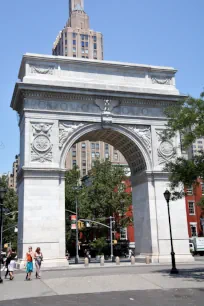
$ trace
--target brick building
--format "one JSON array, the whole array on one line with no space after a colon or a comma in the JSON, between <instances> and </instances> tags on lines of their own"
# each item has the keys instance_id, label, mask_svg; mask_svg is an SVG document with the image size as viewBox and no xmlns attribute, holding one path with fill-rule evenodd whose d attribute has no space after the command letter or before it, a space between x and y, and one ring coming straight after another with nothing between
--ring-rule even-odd
<instances>
[{"instance_id":1,"label":"brick building","mask_svg":"<svg viewBox=\"0 0 204 306\"><path fill-rule=\"evenodd\" d=\"M197 186L188 188L186 190L186 205L187 219L188 227L189 237L196 236L204 236L204 225L203 220L204 222L204 209L203 209L197 205L196 205L204 195L204 182L200 181L199 179Z\"/></svg>"}]
</instances>

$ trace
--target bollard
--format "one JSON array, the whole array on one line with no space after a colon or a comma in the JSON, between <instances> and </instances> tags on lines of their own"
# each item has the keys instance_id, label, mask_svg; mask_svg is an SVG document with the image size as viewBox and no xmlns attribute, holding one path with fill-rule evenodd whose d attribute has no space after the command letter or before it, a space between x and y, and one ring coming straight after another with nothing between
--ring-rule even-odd
<instances>
[{"instance_id":1,"label":"bollard","mask_svg":"<svg viewBox=\"0 0 204 306\"><path fill-rule=\"evenodd\" d=\"M100 266L104 266L104 256L101 256L100 261Z\"/></svg>"},{"instance_id":2,"label":"bollard","mask_svg":"<svg viewBox=\"0 0 204 306\"><path fill-rule=\"evenodd\" d=\"M131 265L134 265L135 263L135 257L133 256L131 256Z\"/></svg>"},{"instance_id":3,"label":"bollard","mask_svg":"<svg viewBox=\"0 0 204 306\"><path fill-rule=\"evenodd\" d=\"M150 264L151 263L151 259L150 256L146 256L145 260L146 264Z\"/></svg>"},{"instance_id":4,"label":"bollard","mask_svg":"<svg viewBox=\"0 0 204 306\"><path fill-rule=\"evenodd\" d=\"M85 258L85 264L84 262L85 267L88 267L89 265L89 259L87 258Z\"/></svg>"},{"instance_id":5,"label":"bollard","mask_svg":"<svg viewBox=\"0 0 204 306\"><path fill-rule=\"evenodd\" d=\"M117 255L116 260L116 265L120 265L120 259Z\"/></svg>"}]
</instances>

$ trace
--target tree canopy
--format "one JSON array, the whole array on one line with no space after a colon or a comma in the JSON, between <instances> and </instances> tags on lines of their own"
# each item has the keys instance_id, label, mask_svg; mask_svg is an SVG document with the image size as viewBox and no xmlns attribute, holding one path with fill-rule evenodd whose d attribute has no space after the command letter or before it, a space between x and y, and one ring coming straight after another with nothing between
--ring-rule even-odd
<instances>
[{"instance_id":1,"label":"tree canopy","mask_svg":"<svg viewBox=\"0 0 204 306\"><path fill-rule=\"evenodd\" d=\"M168 119L165 132L164 133L163 138L169 140L179 132L181 136L181 143L183 148L188 152L192 150L192 146L196 139L203 138L204 136L204 93L201 93L200 97L197 99L189 96L188 98L181 102L173 106L169 107L164 111ZM204 178L204 153L202 149L196 154L187 159L185 156L179 157L167 163L164 169L169 172L170 176L171 188L173 192L173 199L182 198L185 194L183 185L187 187L191 186L195 186L198 182L198 178ZM204 202L202 198L201 205L204 205Z\"/></svg>"},{"instance_id":2,"label":"tree canopy","mask_svg":"<svg viewBox=\"0 0 204 306\"><path fill-rule=\"evenodd\" d=\"M11 243L14 248L18 247L17 246L17 235L18 234L14 233L14 228L17 224L18 220L18 214L16 213L18 209L18 198L16 192L12 189L7 187L8 185L7 178L8 177L4 176L0 178L0 187L6 188L6 192L3 203L3 244L7 243ZM6 216L7 213L11 213L10 215Z\"/></svg>"},{"instance_id":3,"label":"tree canopy","mask_svg":"<svg viewBox=\"0 0 204 306\"><path fill-rule=\"evenodd\" d=\"M76 197L77 195L79 206L79 218L93 220L103 223L107 223L110 216L121 216L116 219L116 228L125 226L133 221L125 215L131 204L131 194L126 192L127 185L127 175L123 166L115 166L108 160L102 161L96 160L87 177L82 182L81 188L77 192L76 187L79 181L80 173L79 169L76 167L66 173L65 185L65 204L67 210L75 212L75 205ZM92 228L84 228L84 234L89 235ZM71 239L72 235L68 230L67 239ZM100 232L108 231L104 228L100 228Z\"/></svg>"}]
</instances>

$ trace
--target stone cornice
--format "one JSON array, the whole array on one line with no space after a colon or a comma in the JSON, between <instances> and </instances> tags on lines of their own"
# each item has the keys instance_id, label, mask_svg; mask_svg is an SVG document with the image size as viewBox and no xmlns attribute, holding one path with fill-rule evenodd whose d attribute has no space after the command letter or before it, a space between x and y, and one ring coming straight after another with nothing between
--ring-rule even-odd
<instances>
[{"instance_id":1,"label":"stone cornice","mask_svg":"<svg viewBox=\"0 0 204 306\"><path fill-rule=\"evenodd\" d=\"M162 106L167 106L171 105L179 100L187 96L171 95L166 95L152 94L144 93L146 94L136 93L127 93L118 91L117 93L109 91L108 92L99 90L90 90L74 88L64 88L54 87L39 85L33 85L29 84L17 83L15 87L14 93L12 98L11 107L15 110L21 111L22 105L22 99L31 99L59 101L94 101L97 99L101 99L118 100L120 104L125 105L141 105ZM21 107L18 107L20 103Z\"/></svg>"},{"instance_id":2,"label":"stone cornice","mask_svg":"<svg viewBox=\"0 0 204 306\"><path fill-rule=\"evenodd\" d=\"M108 61L102 60L104 61L87 59L69 57L59 56L55 56L36 54L30 54L28 53L23 55L23 56L19 73L19 79L24 67L25 63L29 62L33 63L34 62L48 63L53 65L68 64L78 65L82 66L88 66L86 65L105 68L112 68L120 69L128 71L132 70L136 71L159 72L163 72L167 73L172 74L174 75L177 71L178 70L172 67L147 65L123 62Z\"/></svg>"},{"instance_id":3,"label":"stone cornice","mask_svg":"<svg viewBox=\"0 0 204 306\"><path fill-rule=\"evenodd\" d=\"M19 171L17 176L18 186L24 178L32 178L41 179L45 178L54 179L64 179L65 177L65 175L66 169L54 168L36 168L32 167L26 168L28 167L22 167Z\"/></svg>"}]
</instances>

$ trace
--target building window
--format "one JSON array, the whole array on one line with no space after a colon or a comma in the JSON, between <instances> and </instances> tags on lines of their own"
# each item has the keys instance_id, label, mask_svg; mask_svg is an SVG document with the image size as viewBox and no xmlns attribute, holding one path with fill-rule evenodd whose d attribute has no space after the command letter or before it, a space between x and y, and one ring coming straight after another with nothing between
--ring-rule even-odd
<instances>
[{"instance_id":1,"label":"building window","mask_svg":"<svg viewBox=\"0 0 204 306\"><path fill-rule=\"evenodd\" d=\"M76 33L73 33L73 38L76 38Z\"/></svg>"},{"instance_id":2,"label":"building window","mask_svg":"<svg viewBox=\"0 0 204 306\"><path fill-rule=\"evenodd\" d=\"M76 52L76 47L73 47L73 52Z\"/></svg>"},{"instance_id":3,"label":"building window","mask_svg":"<svg viewBox=\"0 0 204 306\"><path fill-rule=\"evenodd\" d=\"M114 160L118 160L118 153L114 153Z\"/></svg>"},{"instance_id":4,"label":"building window","mask_svg":"<svg viewBox=\"0 0 204 306\"><path fill-rule=\"evenodd\" d=\"M94 150L95 150L95 143L91 143L91 149Z\"/></svg>"},{"instance_id":5,"label":"building window","mask_svg":"<svg viewBox=\"0 0 204 306\"><path fill-rule=\"evenodd\" d=\"M73 160L72 163L73 167L77 165L77 164L76 160Z\"/></svg>"},{"instance_id":6,"label":"building window","mask_svg":"<svg viewBox=\"0 0 204 306\"><path fill-rule=\"evenodd\" d=\"M81 50L81 54L82 52L84 55L85 51L83 47Z\"/></svg>"},{"instance_id":7,"label":"building window","mask_svg":"<svg viewBox=\"0 0 204 306\"><path fill-rule=\"evenodd\" d=\"M187 191L187 195L192 195L193 194L193 190L192 186L190 187L188 187L186 193Z\"/></svg>"},{"instance_id":8,"label":"building window","mask_svg":"<svg viewBox=\"0 0 204 306\"><path fill-rule=\"evenodd\" d=\"M84 169L82 171L84 177L86 174L86 169Z\"/></svg>"},{"instance_id":9,"label":"building window","mask_svg":"<svg viewBox=\"0 0 204 306\"><path fill-rule=\"evenodd\" d=\"M193 201L189 201L188 203L189 211L190 216L191 215L195 215L195 205Z\"/></svg>"},{"instance_id":10,"label":"building window","mask_svg":"<svg viewBox=\"0 0 204 306\"><path fill-rule=\"evenodd\" d=\"M85 53L88 54L88 49L87 50L86 48Z\"/></svg>"},{"instance_id":11,"label":"building window","mask_svg":"<svg viewBox=\"0 0 204 306\"><path fill-rule=\"evenodd\" d=\"M190 223L190 225L191 233L192 237L197 236L197 224L195 223Z\"/></svg>"},{"instance_id":12,"label":"building window","mask_svg":"<svg viewBox=\"0 0 204 306\"><path fill-rule=\"evenodd\" d=\"M105 153L105 158L108 159L109 157L109 153Z\"/></svg>"},{"instance_id":13,"label":"building window","mask_svg":"<svg viewBox=\"0 0 204 306\"><path fill-rule=\"evenodd\" d=\"M67 45L67 40L65 40L65 45Z\"/></svg>"},{"instance_id":14,"label":"building window","mask_svg":"<svg viewBox=\"0 0 204 306\"><path fill-rule=\"evenodd\" d=\"M86 167L86 160L83 160L82 163L82 167Z\"/></svg>"},{"instance_id":15,"label":"building window","mask_svg":"<svg viewBox=\"0 0 204 306\"><path fill-rule=\"evenodd\" d=\"M203 146L202 145L198 145L198 146L199 149L203 149Z\"/></svg>"},{"instance_id":16,"label":"building window","mask_svg":"<svg viewBox=\"0 0 204 306\"><path fill-rule=\"evenodd\" d=\"M120 239L123 240L127 240L127 228L121 228L120 231Z\"/></svg>"},{"instance_id":17,"label":"building window","mask_svg":"<svg viewBox=\"0 0 204 306\"><path fill-rule=\"evenodd\" d=\"M73 57L76 57L76 54L73 54Z\"/></svg>"},{"instance_id":18,"label":"building window","mask_svg":"<svg viewBox=\"0 0 204 306\"><path fill-rule=\"evenodd\" d=\"M93 36L93 41L96 42L97 41L97 37L95 36Z\"/></svg>"},{"instance_id":19,"label":"building window","mask_svg":"<svg viewBox=\"0 0 204 306\"><path fill-rule=\"evenodd\" d=\"M105 144L105 150L109 150L109 145L107 144Z\"/></svg>"},{"instance_id":20,"label":"building window","mask_svg":"<svg viewBox=\"0 0 204 306\"><path fill-rule=\"evenodd\" d=\"M81 34L81 40L84 40L85 39L85 35Z\"/></svg>"},{"instance_id":21,"label":"building window","mask_svg":"<svg viewBox=\"0 0 204 306\"><path fill-rule=\"evenodd\" d=\"M75 157L76 157L76 151L72 151L72 156Z\"/></svg>"},{"instance_id":22,"label":"building window","mask_svg":"<svg viewBox=\"0 0 204 306\"><path fill-rule=\"evenodd\" d=\"M75 143L72 147L72 149L76 149L76 145Z\"/></svg>"},{"instance_id":23,"label":"building window","mask_svg":"<svg viewBox=\"0 0 204 306\"><path fill-rule=\"evenodd\" d=\"M98 49L97 48L97 44L95 42L94 44L94 50Z\"/></svg>"},{"instance_id":24,"label":"building window","mask_svg":"<svg viewBox=\"0 0 204 306\"><path fill-rule=\"evenodd\" d=\"M65 37L67 37L67 32L64 33Z\"/></svg>"},{"instance_id":25,"label":"building window","mask_svg":"<svg viewBox=\"0 0 204 306\"><path fill-rule=\"evenodd\" d=\"M73 45L76 46L76 40L73 40Z\"/></svg>"},{"instance_id":26,"label":"building window","mask_svg":"<svg viewBox=\"0 0 204 306\"><path fill-rule=\"evenodd\" d=\"M201 183L201 192L203 196L204 194L204 183Z\"/></svg>"},{"instance_id":27,"label":"building window","mask_svg":"<svg viewBox=\"0 0 204 306\"><path fill-rule=\"evenodd\" d=\"M81 149L85 149L86 148L86 144L84 143L82 143L81 147L83 148Z\"/></svg>"},{"instance_id":28,"label":"building window","mask_svg":"<svg viewBox=\"0 0 204 306\"><path fill-rule=\"evenodd\" d=\"M96 57L97 57L97 51L95 49L93 52L93 56Z\"/></svg>"},{"instance_id":29,"label":"building window","mask_svg":"<svg viewBox=\"0 0 204 306\"><path fill-rule=\"evenodd\" d=\"M95 152L92 152L91 156L92 154L92 158L95 158Z\"/></svg>"},{"instance_id":30,"label":"building window","mask_svg":"<svg viewBox=\"0 0 204 306\"><path fill-rule=\"evenodd\" d=\"M83 158L86 158L86 152L84 150L81 154L82 159Z\"/></svg>"},{"instance_id":31,"label":"building window","mask_svg":"<svg viewBox=\"0 0 204 306\"><path fill-rule=\"evenodd\" d=\"M199 144L202 144L202 140L200 140L196 142Z\"/></svg>"},{"instance_id":32,"label":"building window","mask_svg":"<svg viewBox=\"0 0 204 306\"><path fill-rule=\"evenodd\" d=\"M95 153L97 159L98 158L100 157L100 153L98 152Z\"/></svg>"},{"instance_id":33,"label":"building window","mask_svg":"<svg viewBox=\"0 0 204 306\"><path fill-rule=\"evenodd\" d=\"M83 47L85 47L85 44L83 40L81 43L82 48Z\"/></svg>"},{"instance_id":34,"label":"building window","mask_svg":"<svg viewBox=\"0 0 204 306\"><path fill-rule=\"evenodd\" d=\"M85 40L88 40L88 35L85 35Z\"/></svg>"},{"instance_id":35,"label":"building window","mask_svg":"<svg viewBox=\"0 0 204 306\"><path fill-rule=\"evenodd\" d=\"M99 143L96 143L96 150L99 150Z\"/></svg>"},{"instance_id":36,"label":"building window","mask_svg":"<svg viewBox=\"0 0 204 306\"><path fill-rule=\"evenodd\" d=\"M85 42L85 47L88 47L88 42Z\"/></svg>"}]
</instances>

